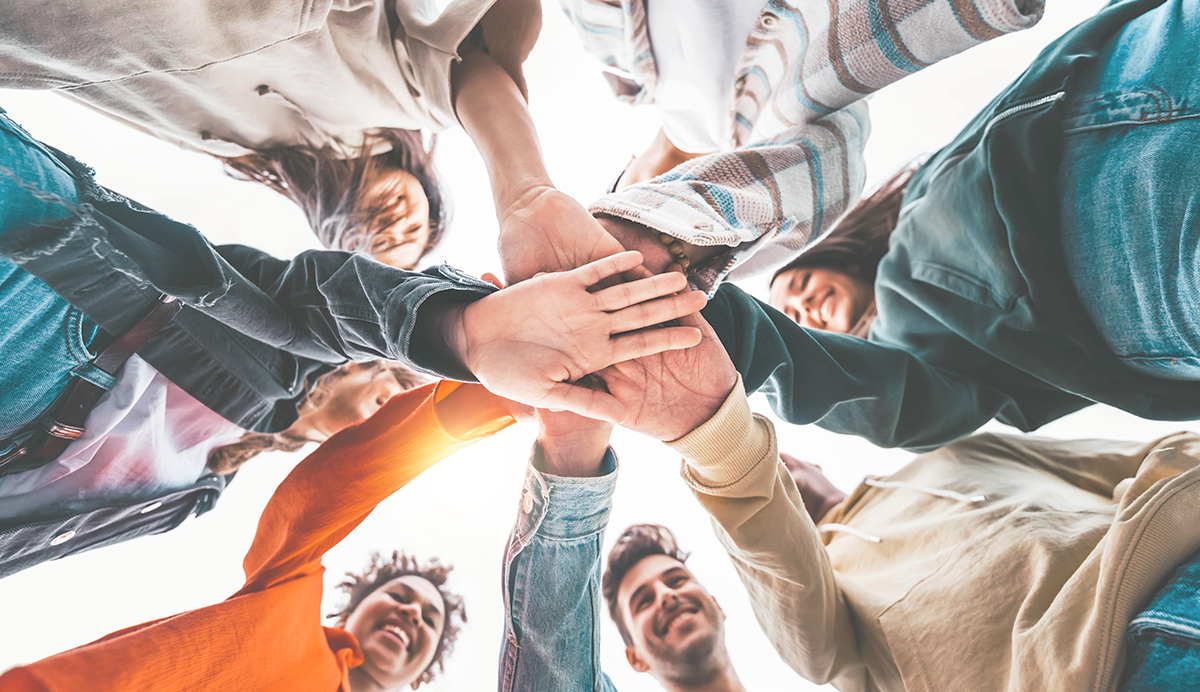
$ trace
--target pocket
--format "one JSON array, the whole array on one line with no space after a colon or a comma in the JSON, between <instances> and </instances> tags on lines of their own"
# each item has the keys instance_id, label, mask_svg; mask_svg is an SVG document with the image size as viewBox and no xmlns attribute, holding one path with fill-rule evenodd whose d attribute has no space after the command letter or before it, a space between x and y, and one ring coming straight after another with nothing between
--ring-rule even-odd
<instances>
[{"instance_id":1,"label":"pocket","mask_svg":"<svg viewBox=\"0 0 1200 692\"><path fill-rule=\"evenodd\" d=\"M1007 297L1000 295L987 284L961 270L930 262L913 262L911 270L912 280L933 286L980 305L1005 312L1011 310L1016 297Z\"/></svg>"}]
</instances>

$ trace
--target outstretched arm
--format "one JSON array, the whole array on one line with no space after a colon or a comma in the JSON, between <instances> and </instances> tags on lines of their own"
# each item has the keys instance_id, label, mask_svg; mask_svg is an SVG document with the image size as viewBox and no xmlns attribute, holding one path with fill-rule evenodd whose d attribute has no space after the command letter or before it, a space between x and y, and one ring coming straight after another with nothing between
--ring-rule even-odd
<instances>
[{"instance_id":1,"label":"outstretched arm","mask_svg":"<svg viewBox=\"0 0 1200 692\"><path fill-rule=\"evenodd\" d=\"M507 403L479 386L444 382L405 392L393 398L372 417L333 436L297 465L277 489L260 518L256 537L243 562L247 580L240 593L264 590L282 581L318 571L323 554L339 542L374 510L375 506L442 459L512 423Z\"/></svg>"},{"instance_id":2,"label":"outstretched arm","mask_svg":"<svg viewBox=\"0 0 1200 692\"><path fill-rule=\"evenodd\" d=\"M607 446L611 425L567 414L539 411L541 430L527 474L517 521L507 549L503 583L507 621L501 668L500 692L556 692L560 690L593 690L609 692L615 688L598 667L599 653L596 649L603 612L599 590L603 536L608 519L616 478L616 459Z\"/></svg>"},{"instance_id":3,"label":"outstretched arm","mask_svg":"<svg viewBox=\"0 0 1200 692\"><path fill-rule=\"evenodd\" d=\"M489 174L500 231L498 242L501 260L507 283L515 283L529 278L540 272L568 270L621 251L623 247L600 226L581 204L555 188L546 170L536 132L524 98L517 85L493 59L476 48L463 47L464 59L454 70L456 109L462 125L482 155Z\"/></svg>"}]
</instances>

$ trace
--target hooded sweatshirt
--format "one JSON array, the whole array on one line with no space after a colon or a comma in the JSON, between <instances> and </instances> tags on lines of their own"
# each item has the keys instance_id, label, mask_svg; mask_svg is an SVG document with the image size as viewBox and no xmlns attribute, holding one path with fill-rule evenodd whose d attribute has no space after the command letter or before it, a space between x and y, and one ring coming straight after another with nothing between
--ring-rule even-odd
<instances>
[{"instance_id":1,"label":"hooded sweatshirt","mask_svg":"<svg viewBox=\"0 0 1200 692\"><path fill-rule=\"evenodd\" d=\"M1200 548L1200 437L1184 432L1146 444L1106 441L1057 441L1024 436L977 435L921 456L889 478L869 478L814 526L785 466L780 462L772 423L750 412L740 384L711 421L670 445L685 456L681 472L708 513L748 592L759 623L784 660L805 678L847 692L952 690L993 691L1042 690L1107 692L1116 688L1126 655L1125 627L1176 567Z\"/></svg>"}]
</instances>

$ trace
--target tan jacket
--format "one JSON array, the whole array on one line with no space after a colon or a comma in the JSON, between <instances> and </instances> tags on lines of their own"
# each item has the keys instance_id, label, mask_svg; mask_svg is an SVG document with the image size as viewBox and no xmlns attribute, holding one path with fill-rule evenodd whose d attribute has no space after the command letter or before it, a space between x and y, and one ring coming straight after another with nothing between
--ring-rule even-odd
<instances>
[{"instance_id":1,"label":"tan jacket","mask_svg":"<svg viewBox=\"0 0 1200 692\"><path fill-rule=\"evenodd\" d=\"M5 0L0 3L0 88L52 89L161 139L220 156L236 156L271 146L361 144L364 131L383 127L439 130L456 123L450 92L450 69L459 45L494 4L505 29L489 42L493 53L524 88L519 68L534 44L542 20L538 0L242 0L135 1L131 0Z\"/></svg>"},{"instance_id":2,"label":"tan jacket","mask_svg":"<svg viewBox=\"0 0 1200 692\"><path fill-rule=\"evenodd\" d=\"M1101 441L1056 441L1023 436L977 435L921 456L888 479L869 479L814 527L786 468L780 463L772 423L750 412L740 385L712 420L670 446L685 455L682 474L708 512L750 595L759 622L784 659L805 678L847 691L1115 690L1125 658L1125 627L1176 567L1200 548L1200 436L1181 433L1147 444Z\"/></svg>"}]
</instances>

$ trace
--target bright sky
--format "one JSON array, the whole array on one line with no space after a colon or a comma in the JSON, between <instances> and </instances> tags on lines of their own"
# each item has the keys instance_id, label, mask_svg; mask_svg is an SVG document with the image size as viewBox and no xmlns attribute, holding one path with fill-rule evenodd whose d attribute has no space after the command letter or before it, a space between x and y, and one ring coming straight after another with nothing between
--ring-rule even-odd
<instances>
[{"instance_id":1,"label":"bright sky","mask_svg":"<svg viewBox=\"0 0 1200 692\"><path fill-rule=\"evenodd\" d=\"M241 561L270 493L302 455L274 454L257 458L243 469L213 512L168 534L144 538L39 566L0 581L0 670L91 641L113 630L209 604L227 597L242 585ZM493 689L503 624L500 584L501 555L518 506L519 489L535 429L518 425L435 467L386 502L355 532L325 557L327 587L337 584L343 571L360 568L368 551L400 549L456 565L451 586L466 596L470 620L444 675L430 688L437 692ZM0 105L36 136L95 166L100 182L196 227L217 242L241 242L285 256L316 245L299 212L291 203L261 186L229 180L215 160L161 143L50 93L0 91ZM632 109L613 100L593 59L584 54L553 0L545 5L545 27L526 68L533 110L551 173L559 187L585 201L595 198L634 152L645 147L659 126L653 108ZM1043 46L1103 4L1098 0L1050 3L1042 23L1026 33L1001 39L917 74L873 97L873 131L867 153L870 180L877 181L914 156L937 149L1025 67ZM678 477L678 459L658 443L620 430L612 441L622 463L607 544L632 522L668 524L693 556L689 565L727 611L727 644L747 689L816 689L781 663L755 623L745 593L703 513ZM484 167L468 139L459 131L440 137L439 165L453 204L453 225L438 257L476 274L499 269L494 248L496 229ZM912 457L814 427L778 425L781 450L820 464L840 487L849 492L866 474L889 473ZM1142 421L1111 409L1094 407L1047 426L1041 434L1056 437L1103 437L1148 440L1185 426ZM660 690L650 677L634 673L626 664L619 635L607 621L602 630L602 666L624 692ZM761 296L766 282L751 282L743 287ZM754 408L767 413L766 400L754 397Z\"/></svg>"}]
</instances>

